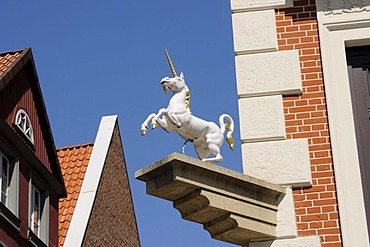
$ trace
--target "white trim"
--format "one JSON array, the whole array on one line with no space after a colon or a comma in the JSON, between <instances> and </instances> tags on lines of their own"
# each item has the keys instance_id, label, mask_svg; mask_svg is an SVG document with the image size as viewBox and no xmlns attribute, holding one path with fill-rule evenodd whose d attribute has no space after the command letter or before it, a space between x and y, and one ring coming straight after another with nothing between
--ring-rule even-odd
<instances>
[{"instance_id":1,"label":"white trim","mask_svg":"<svg viewBox=\"0 0 370 247\"><path fill-rule=\"evenodd\" d=\"M32 230L34 234L40 238L41 228L41 214L42 216L41 209L41 195L40 190L35 186L37 185L32 184L32 189L31 208L31 230ZM38 208L37 223L38 228L37 232L34 232L34 228L35 220L34 222L35 196L37 192L38 194Z\"/></svg>"},{"instance_id":2,"label":"white trim","mask_svg":"<svg viewBox=\"0 0 370 247\"><path fill-rule=\"evenodd\" d=\"M10 176L10 181L8 199L8 208L12 211L14 215L18 217L19 215L19 160L15 158L12 162L12 170Z\"/></svg>"},{"instance_id":3,"label":"white trim","mask_svg":"<svg viewBox=\"0 0 370 247\"><path fill-rule=\"evenodd\" d=\"M345 14L337 16L325 16L322 10L324 8L322 0L317 2L322 62L323 66L325 89L328 113L330 133L335 175L343 244L345 246L369 246L368 230L366 220L366 216L358 157L354 124L346 60L345 47L352 44L361 45L370 44L369 40L370 36L370 25L369 14L360 13L350 14Z\"/></svg>"},{"instance_id":4,"label":"white trim","mask_svg":"<svg viewBox=\"0 0 370 247\"><path fill-rule=\"evenodd\" d=\"M113 131L117 122L117 116L104 116L101 120L94 146L86 172L85 176L77 202L66 237L64 245L65 247L72 246L81 246L87 227L93 206L101 176L113 134Z\"/></svg>"},{"instance_id":5,"label":"white trim","mask_svg":"<svg viewBox=\"0 0 370 247\"><path fill-rule=\"evenodd\" d=\"M25 110L21 109L17 112L15 120L15 124L22 132L31 142L33 145L34 143L34 134L31 120ZM22 113L25 119L23 120L18 118L21 117L23 117L21 115ZM21 122L23 122L24 120L23 126L21 126ZM27 129L27 124L29 125Z\"/></svg>"},{"instance_id":6,"label":"white trim","mask_svg":"<svg viewBox=\"0 0 370 247\"><path fill-rule=\"evenodd\" d=\"M4 156L8 163L8 168L7 173L8 177L7 192L7 198L5 206L16 216L18 217L19 212L18 211L18 204L19 190L18 192L19 186L18 187L19 181L19 163L18 159L15 158L6 154L1 150L0 151L0 176L2 176L2 159ZM2 185L0 184L0 193L1 191ZM1 184L2 182L2 178L0 178L0 182Z\"/></svg>"},{"instance_id":7,"label":"white trim","mask_svg":"<svg viewBox=\"0 0 370 247\"><path fill-rule=\"evenodd\" d=\"M49 217L49 206L50 208L49 199L49 192L47 188L43 182L31 171L30 175L29 186L28 218L28 222L29 230L43 242L46 244L49 242L49 228L50 224ZM40 196L39 200L39 232L37 233L33 232L33 210L34 194L34 190L37 190Z\"/></svg>"},{"instance_id":8,"label":"white trim","mask_svg":"<svg viewBox=\"0 0 370 247\"><path fill-rule=\"evenodd\" d=\"M9 172L11 164L8 157L0 151L0 189L0 202L3 203L1 202L2 198L2 190L3 190L2 186L3 172L2 174L3 166L3 159L5 159L7 163L6 176L7 181L6 182L6 191L5 196L6 196L5 200L6 200L4 205L8 208L9 208L9 193L10 181L10 177Z\"/></svg>"},{"instance_id":9,"label":"white trim","mask_svg":"<svg viewBox=\"0 0 370 247\"><path fill-rule=\"evenodd\" d=\"M231 5L231 9L233 13L241 12L254 11L269 9L284 8L293 7L293 0L232 0L230 1Z\"/></svg>"}]
</instances>

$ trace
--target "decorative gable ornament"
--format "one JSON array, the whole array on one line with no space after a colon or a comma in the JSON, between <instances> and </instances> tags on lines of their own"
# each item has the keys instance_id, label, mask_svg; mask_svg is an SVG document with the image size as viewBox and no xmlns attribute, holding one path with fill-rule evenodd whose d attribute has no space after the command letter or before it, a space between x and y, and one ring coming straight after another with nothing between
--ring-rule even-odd
<instances>
[{"instance_id":1,"label":"decorative gable ornament","mask_svg":"<svg viewBox=\"0 0 370 247\"><path fill-rule=\"evenodd\" d=\"M350 1L344 0L324 0L324 14L327 15L337 15L345 13L367 12L370 11L370 0L348 0Z\"/></svg>"},{"instance_id":2,"label":"decorative gable ornament","mask_svg":"<svg viewBox=\"0 0 370 247\"><path fill-rule=\"evenodd\" d=\"M220 149L223 143L225 130L227 129L228 131L226 138L232 151L234 147L234 141L232 137L232 133L234 129L234 123L232 118L227 114L222 114L219 118L220 128L215 123L206 121L192 115L190 108L190 92L185 82L184 76L183 72L178 76L167 51L165 50L167 59L173 76L172 78L164 77L160 82L166 94L170 90L173 94L168 106L159 110L157 114L153 113L148 116L141 126L141 134L145 135L147 132L149 122L150 120L152 129L156 128L158 125L167 132L177 132L185 141L183 148L183 154L184 152L184 148L187 142L193 142L195 150L198 156L202 161L211 162L219 162L223 160L223 158L220 153ZM207 158L211 154L215 156L211 158ZM226 119L228 123L224 123Z\"/></svg>"},{"instance_id":3,"label":"decorative gable ornament","mask_svg":"<svg viewBox=\"0 0 370 247\"><path fill-rule=\"evenodd\" d=\"M34 143L34 137L33 128L29 117L27 113L22 109L20 109L17 113L16 115L15 122L16 125L22 132L31 142L33 145Z\"/></svg>"}]
</instances>

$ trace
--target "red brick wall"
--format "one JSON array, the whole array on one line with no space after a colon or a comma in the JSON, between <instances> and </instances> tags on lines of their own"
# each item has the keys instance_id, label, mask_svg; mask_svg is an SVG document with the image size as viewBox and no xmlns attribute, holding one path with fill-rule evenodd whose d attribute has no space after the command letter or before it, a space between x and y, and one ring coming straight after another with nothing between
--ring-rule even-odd
<instances>
[{"instance_id":1,"label":"red brick wall","mask_svg":"<svg viewBox=\"0 0 370 247\"><path fill-rule=\"evenodd\" d=\"M318 29L317 24L315 0L294 1L294 8L276 10L276 16L279 50L298 50L300 62L303 90L303 94L299 96L283 96L287 138L308 138L313 184L312 188L294 189L294 196L299 236L319 235L323 247L341 246L340 224L338 210L335 187L335 183L329 133L322 69L321 64Z\"/></svg>"},{"instance_id":2,"label":"red brick wall","mask_svg":"<svg viewBox=\"0 0 370 247\"><path fill-rule=\"evenodd\" d=\"M110 145L101 178L98 188L97 193L83 242L83 246L116 246L139 247L140 243L138 233L130 189L125 161L118 126L116 126L114 130L113 138Z\"/></svg>"}]
</instances>

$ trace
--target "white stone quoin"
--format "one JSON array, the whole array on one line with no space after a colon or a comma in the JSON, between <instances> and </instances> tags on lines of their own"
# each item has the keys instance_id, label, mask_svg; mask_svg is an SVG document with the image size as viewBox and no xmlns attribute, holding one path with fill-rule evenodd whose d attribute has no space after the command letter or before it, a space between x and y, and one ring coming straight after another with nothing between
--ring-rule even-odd
<instances>
[{"instance_id":1,"label":"white stone quoin","mask_svg":"<svg viewBox=\"0 0 370 247\"><path fill-rule=\"evenodd\" d=\"M239 107L240 129L241 138L242 142L248 142L272 140L277 140L286 139L285 123L282 95L273 95L275 96L270 96L246 98L239 99Z\"/></svg>"},{"instance_id":2,"label":"white stone quoin","mask_svg":"<svg viewBox=\"0 0 370 247\"><path fill-rule=\"evenodd\" d=\"M239 97L249 97L261 95L283 94L284 95L300 94L302 90L300 67L299 59L297 50L291 50L287 51L283 51L254 54L235 56L237 87Z\"/></svg>"},{"instance_id":3,"label":"white stone quoin","mask_svg":"<svg viewBox=\"0 0 370 247\"><path fill-rule=\"evenodd\" d=\"M252 12L237 13L232 15L233 30L234 40L234 49L237 55L242 54L256 52L277 51L278 49L275 15L275 11L273 9L269 10Z\"/></svg>"},{"instance_id":4,"label":"white stone quoin","mask_svg":"<svg viewBox=\"0 0 370 247\"><path fill-rule=\"evenodd\" d=\"M268 241L254 242L249 243L249 247L320 247L321 245L319 236L311 236L307 237L301 237L293 239L284 239L274 240Z\"/></svg>"},{"instance_id":5,"label":"white stone quoin","mask_svg":"<svg viewBox=\"0 0 370 247\"><path fill-rule=\"evenodd\" d=\"M290 139L290 140L263 142L247 143L242 144L243 170L245 174L267 181L278 184L286 185L290 185L294 187L311 186L312 182L308 147L308 143L307 139Z\"/></svg>"},{"instance_id":6,"label":"white stone quoin","mask_svg":"<svg viewBox=\"0 0 370 247\"><path fill-rule=\"evenodd\" d=\"M293 194L291 186L287 186L286 189L286 194L280 196L279 201L277 216L277 223L276 232L277 238L293 238L298 236L297 231L297 227L295 210Z\"/></svg>"},{"instance_id":7,"label":"white stone quoin","mask_svg":"<svg viewBox=\"0 0 370 247\"><path fill-rule=\"evenodd\" d=\"M293 0L231 0L231 8L233 12L248 11L252 11L260 9L266 9L283 8L292 7L293 5Z\"/></svg>"}]
</instances>

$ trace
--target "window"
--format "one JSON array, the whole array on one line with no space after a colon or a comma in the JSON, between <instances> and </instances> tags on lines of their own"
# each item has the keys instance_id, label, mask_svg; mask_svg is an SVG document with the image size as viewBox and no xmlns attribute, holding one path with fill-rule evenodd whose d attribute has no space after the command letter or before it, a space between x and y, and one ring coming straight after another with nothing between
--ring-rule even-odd
<instances>
[{"instance_id":1,"label":"window","mask_svg":"<svg viewBox=\"0 0 370 247\"><path fill-rule=\"evenodd\" d=\"M33 184L32 188L32 192L31 213L31 228L33 232L36 236L40 237L40 192Z\"/></svg>"},{"instance_id":2,"label":"window","mask_svg":"<svg viewBox=\"0 0 370 247\"><path fill-rule=\"evenodd\" d=\"M16 119L15 122L18 127L23 133L31 142L33 145L34 141L34 137L32 125L29 117L25 111L21 109L21 110L18 111L16 115Z\"/></svg>"},{"instance_id":3,"label":"window","mask_svg":"<svg viewBox=\"0 0 370 247\"><path fill-rule=\"evenodd\" d=\"M6 155L0 148L0 202L4 205L16 216L18 215L18 184L19 168L18 161L16 158Z\"/></svg>"},{"instance_id":4,"label":"window","mask_svg":"<svg viewBox=\"0 0 370 247\"><path fill-rule=\"evenodd\" d=\"M32 173L31 175L29 201L29 230L30 228L29 235L29 240L34 243L36 243L36 246L43 246L48 243L49 225L49 194L47 188L44 183L39 180L36 175Z\"/></svg>"},{"instance_id":5,"label":"window","mask_svg":"<svg viewBox=\"0 0 370 247\"><path fill-rule=\"evenodd\" d=\"M6 206L8 206L8 200L9 182L9 162L8 158L4 155L1 155L0 160L1 158L0 169L1 173L0 180L0 188L1 194L0 201Z\"/></svg>"},{"instance_id":6,"label":"window","mask_svg":"<svg viewBox=\"0 0 370 247\"><path fill-rule=\"evenodd\" d=\"M16 229L19 230L20 224L20 220L17 218L18 214L18 186L19 168L19 164L18 160L11 155L6 155L0 148L0 206L1 212L0 217L4 218L6 221Z\"/></svg>"},{"instance_id":7,"label":"window","mask_svg":"<svg viewBox=\"0 0 370 247\"><path fill-rule=\"evenodd\" d=\"M352 104L353 113L353 117L355 128L359 165L361 176L361 181L367 221L368 235L370 239L370 158L370 154L368 151L370 147L370 143L369 139L370 135L370 76L369 78L370 70L370 45L366 46L348 47L346 50L348 74Z\"/></svg>"}]
</instances>

